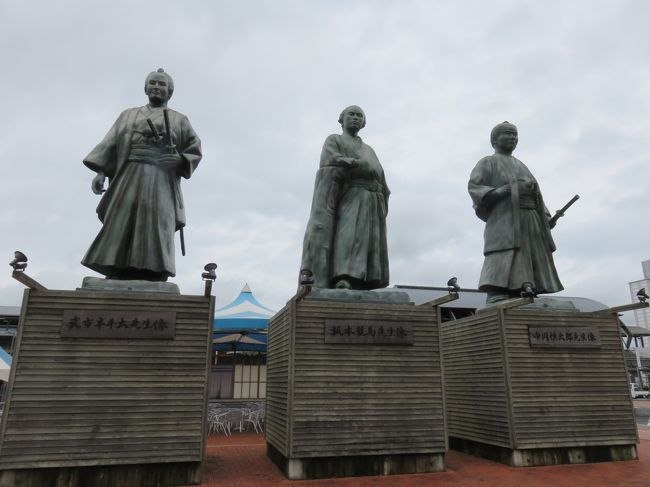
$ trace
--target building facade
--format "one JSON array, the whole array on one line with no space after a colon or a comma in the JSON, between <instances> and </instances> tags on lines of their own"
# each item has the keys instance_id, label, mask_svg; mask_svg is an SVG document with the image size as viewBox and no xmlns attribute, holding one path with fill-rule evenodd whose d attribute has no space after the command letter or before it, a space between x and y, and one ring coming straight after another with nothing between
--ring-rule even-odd
<instances>
[{"instance_id":1,"label":"building facade","mask_svg":"<svg viewBox=\"0 0 650 487\"><path fill-rule=\"evenodd\" d=\"M261 304L254 296L247 283L237 298L229 304L215 311L213 338L213 360L209 391L209 399L224 399L247 400L264 399L266 395L266 380L267 370L266 359L268 322L275 312Z\"/></svg>"}]
</instances>

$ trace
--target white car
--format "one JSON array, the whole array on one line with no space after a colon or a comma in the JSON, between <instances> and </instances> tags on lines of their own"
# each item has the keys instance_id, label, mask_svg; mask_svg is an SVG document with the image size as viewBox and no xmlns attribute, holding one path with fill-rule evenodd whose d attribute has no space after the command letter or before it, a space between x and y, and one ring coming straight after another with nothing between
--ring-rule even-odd
<instances>
[{"instance_id":1,"label":"white car","mask_svg":"<svg viewBox=\"0 0 650 487\"><path fill-rule=\"evenodd\" d=\"M646 399L650 398L650 391L644 390L640 390L636 384L632 383L630 383L631 394L633 399L637 399L642 398Z\"/></svg>"}]
</instances>

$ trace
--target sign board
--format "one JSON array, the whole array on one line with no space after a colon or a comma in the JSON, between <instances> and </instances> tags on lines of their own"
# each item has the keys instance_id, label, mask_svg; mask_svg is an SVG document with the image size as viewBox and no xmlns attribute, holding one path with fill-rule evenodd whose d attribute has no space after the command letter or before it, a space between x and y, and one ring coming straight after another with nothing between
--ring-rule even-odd
<instances>
[{"instance_id":1,"label":"sign board","mask_svg":"<svg viewBox=\"0 0 650 487\"><path fill-rule=\"evenodd\" d=\"M599 329L595 326L545 326L529 325L528 329L529 333L529 341L531 348L601 348L601 341Z\"/></svg>"},{"instance_id":2,"label":"sign board","mask_svg":"<svg viewBox=\"0 0 650 487\"><path fill-rule=\"evenodd\" d=\"M61 328L61 337L145 339L171 339L175 338L176 316L176 311L153 311L115 310L95 310L82 309L78 310L64 310Z\"/></svg>"},{"instance_id":3,"label":"sign board","mask_svg":"<svg viewBox=\"0 0 650 487\"><path fill-rule=\"evenodd\" d=\"M354 344L374 344L397 345L413 345L414 339L411 323L405 323L389 321L350 320L326 319L324 329L325 343Z\"/></svg>"}]
</instances>

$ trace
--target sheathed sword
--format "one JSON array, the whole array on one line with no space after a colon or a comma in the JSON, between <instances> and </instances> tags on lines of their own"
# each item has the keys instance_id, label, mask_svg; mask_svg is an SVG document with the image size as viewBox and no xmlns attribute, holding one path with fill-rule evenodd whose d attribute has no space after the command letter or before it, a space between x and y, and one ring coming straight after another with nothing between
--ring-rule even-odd
<instances>
[{"instance_id":1,"label":"sheathed sword","mask_svg":"<svg viewBox=\"0 0 650 487\"><path fill-rule=\"evenodd\" d=\"M183 256L187 255L186 254L185 251L185 247L184 232L183 227L180 227L179 232L181 247L181 251Z\"/></svg>"},{"instance_id":2,"label":"sheathed sword","mask_svg":"<svg viewBox=\"0 0 650 487\"><path fill-rule=\"evenodd\" d=\"M167 147L171 154L176 153L176 147L173 142L172 137L169 119L168 110L165 108L163 111L165 127L167 141L168 143ZM181 247L182 256L186 255L185 249L185 245L184 232L183 227L179 227L179 232Z\"/></svg>"},{"instance_id":3,"label":"sheathed sword","mask_svg":"<svg viewBox=\"0 0 650 487\"><path fill-rule=\"evenodd\" d=\"M148 124L153 135L153 139L155 143L161 142L162 138L158 133L155 126L150 118L147 118L146 120Z\"/></svg>"},{"instance_id":4,"label":"sheathed sword","mask_svg":"<svg viewBox=\"0 0 650 487\"><path fill-rule=\"evenodd\" d=\"M168 111L167 109L163 109L164 120L167 140L168 145L166 146L169 150L170 154L176 153L176 147L173 142L172 137L169 119Z\"/></svg>"},{"instance_id":5,"label":"sheathed sword","mask_svg":"<svg viewBox=\"0 0 650 487\"><path fill-rule=\"evenodd\" d=\"M549 225L552 227L556 224L557 220L562 217L569 208L579 199L579 195L576 194L569 202L560 209L556 211L554 216L553 217L549 219Z\"/></svg>"}]
</instances>

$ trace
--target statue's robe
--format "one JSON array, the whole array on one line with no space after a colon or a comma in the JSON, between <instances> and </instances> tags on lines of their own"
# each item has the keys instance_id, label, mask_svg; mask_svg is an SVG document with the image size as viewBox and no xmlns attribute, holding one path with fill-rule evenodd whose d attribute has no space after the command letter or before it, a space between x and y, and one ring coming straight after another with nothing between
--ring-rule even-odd
<instances>
[{"instance_id":1,"label":"statue's robe","mask_svg":"<svg viewBox=\"0 0 650 487\"><path fill-rule=\"evenodd\" d=\"M175 171L163 168L157 164L159 155L170 150L162 143L156 143L146 120L151 118L159 135L166 134L162 108L147 106L128 109L122 112L103 140L84 159L84 164L95 172L103 172L109 179L109 185L97 208L97 214L103 226L83 259L82 264L109 277L123 277L131 274L153 280L164 280L175 275L174 254L174 233L185 225L185 214L180 185L180 177L189 178L202 158L200 140L192 128L186 116L172 110L168 110L172 140L182 159L182 165Z\"/></svg>"},{"instance_id":2,"label":"statue's robe","mask_svg":"<svg viewBox=\"0 0 650 487\"><path fill-rule=\"evenodd\" d=\"M389 273L386 232L386 218L390 191L387 186L383 169L373 149L357 137L335 134L328 137L325 141L316 178L310 217L305 234L301 268L313 271L315 281L314 287L333 288L340 279L350 280L354 288L371 289L386 287L389 282ZM342 156L361 160L359 167L349 167L339 160Z\"/></svg>"},{"instance_id":3,"label":"statue's robe","mask_svg":"<svg viewBox=\"0 0 650 487\"><path fill-rule=\"evenodd\" d=\"M523 283L530 282L538 293L551 293L561 291L563 287L558 277L552 255L556 248L551 235L549 224L549 214L534 176L524 164L513 156L495 154L481 159L471 173L468 188L477 216L486 222L484 236L484 252L485 258L479 283L479 289L499 288L515 292L521 289ZM509 185L511 194L495 201L490 192L504 185Z\"/></svg>"}]
</instances>

